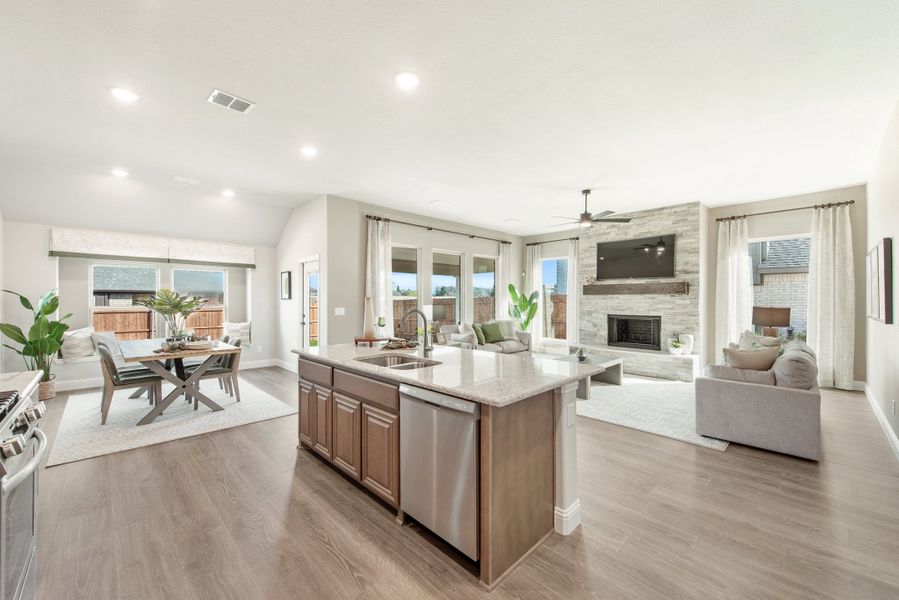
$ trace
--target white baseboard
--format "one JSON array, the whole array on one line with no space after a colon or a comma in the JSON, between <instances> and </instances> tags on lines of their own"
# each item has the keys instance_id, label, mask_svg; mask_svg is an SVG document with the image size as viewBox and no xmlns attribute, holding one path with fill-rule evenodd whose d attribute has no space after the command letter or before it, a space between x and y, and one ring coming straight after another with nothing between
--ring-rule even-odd
<instances>
[{"instance_id":1,"label":"white baseboard","mask_svg":"<svg viewBox=\"0 0 899 600\"><path fill-rule=\"evenodd\" d=\"M554 530L563 535L570 535L581 523L581 507L579 499L566 508L554 507Z\"/></svg>"},{"instance_id":2,"label":"white baseboard","mask_svg":"<svg viewBox=\"0 0 899 600\"><path fill-rule=\"evenodd\" d=\"M863 393L866 389L866 385L867 385L865 381L860 381L856 380L853 384L853 389L856 391L863 391Z\"/></svg>"},{"instance_id":3,"label":"white baseboard","mask_svg":"<svg viewBox=\"0 0 899 600\"><path fill-rule=\"evenodd\" d=\"M260 360L241 362L240 367L239 365L240 370L251 369L263 368L268 367L280 367L280 361L276 359L260 359Z\"/></svg>"},{"instance_id":4,"label":"white baseboard","mask_svg":"<svg viewBox=\"0 0 899 600\"><path fill-rule=\"evenodd\" d=\"M298 373L298 365L296 360L292 361L286 361L275 359L272 360L276 363L272 366L277 366L283 369L294 373Z\"/></svg>"},{"instance_id":5,"label":"white baseboard","mask_svg":"<svg viewBox=\"0 0 899 600\"><path fill-rule=\"evenodd\" d=\"M865 395L869 402L875 415L883 430L892 449L897 460L899 460L899 438L891 426L887 417L882 410L869 386L865 385L864 388Z\"/></svg>"}]
</instances>

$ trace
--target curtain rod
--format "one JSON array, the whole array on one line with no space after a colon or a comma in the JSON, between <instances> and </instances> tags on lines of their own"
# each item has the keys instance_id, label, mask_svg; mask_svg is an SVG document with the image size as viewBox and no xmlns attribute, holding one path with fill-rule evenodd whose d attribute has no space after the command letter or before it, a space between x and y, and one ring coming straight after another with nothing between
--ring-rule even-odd
<instances>
[{"instance_id":1,"label":"curtain rod","mask_svg":"<svg viewBox=\"0 0 899 600\"><path fill-rule=\"evenodd\" d=\"M371 215L366 215L366 218L370 220L390 222L421 228L431 231L437 231L457 235L464 236L472 239L477 238L497 242L501 244L510 244L512 242L495 238L473 234L464 233L415 223L408 222Z\"/></svg>"},{"instance_id":2,"label":"curtain rod","mask_svg":"<svg viewBox=\"0 0 899 600\"><path fill-rule=\"evenodd\" d=\"M830 208L854 204L856 200L849 200L840 202L792 208L768 211L756 213L730 216L726 217L716 218L716 222L731 221L756 216L775 214L803 210L826 208Z\"/></svg>"},{"instance_id":3,"label":"curtain rod","mask_svg":"<svg viewBox=\"0 0 899 600\"><path fill-rule=\"evenodd\" d=\"M524 245L528 246L532 246L539 245L556 242L576 240L579 240L579 237L571 237L569 238L564 238L528 243Z\"/></svg>"}]
</instances>

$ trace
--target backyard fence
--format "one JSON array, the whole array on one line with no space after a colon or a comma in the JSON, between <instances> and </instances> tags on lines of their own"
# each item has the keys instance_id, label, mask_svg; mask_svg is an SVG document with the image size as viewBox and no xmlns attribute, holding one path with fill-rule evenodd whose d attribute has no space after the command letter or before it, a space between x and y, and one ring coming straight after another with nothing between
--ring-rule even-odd
<instances>
[{"instance_id":1,"label":"backyard fence","mask_svg":"<svg viewBox=\"0 0 899 600\"><path fill-rule=\"evenodd\" d=\"M150 310L142 307L111 307L99 306L92 309L92 326L95 332L114 332L118 340L128 340L149 339L157 337L154 315ZM204 308L188 317L186 327L199 336L210 336L215 339L223 336L224 310L223 306Z\"/></svg>"}]
</instances>

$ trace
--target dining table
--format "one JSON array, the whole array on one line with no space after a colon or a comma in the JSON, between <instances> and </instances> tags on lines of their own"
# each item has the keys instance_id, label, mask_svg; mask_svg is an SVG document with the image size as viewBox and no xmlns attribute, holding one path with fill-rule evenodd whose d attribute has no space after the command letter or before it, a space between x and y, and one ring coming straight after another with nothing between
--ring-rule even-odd
<instances>
[{"instance_id":1,"label":"dining table","mask_svg":"<svg viewBox=\"0 0 899 600\"><path fill-rule=\"evenodd\" d=\"M150 423L159 416L179 397L183 395L189 400L193 399L214 411L220 411L225 409L204 394L199 387L199 382L206 372L226 355L240 353L240 348L221 341L214 341L211 347L199 349L184 348L175 350L164 350L165 339L120 340L119 344L124 363L139 363L160 376L164 380L174 385L174 389L163 398L157 401L151 411L139 421L138 426ZM184 359L208 357L188 374L185 368ZM169 360L174 365L174 371L165 365Z\"/></svg>"}]
</instances>

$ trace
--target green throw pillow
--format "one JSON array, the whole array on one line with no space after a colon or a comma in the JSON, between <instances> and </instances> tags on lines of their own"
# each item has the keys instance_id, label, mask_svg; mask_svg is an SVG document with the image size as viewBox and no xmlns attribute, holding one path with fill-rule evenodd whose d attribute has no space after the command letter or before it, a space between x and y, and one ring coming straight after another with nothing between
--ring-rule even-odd
<instances>
[{"instance_id":1,"label":"green throw pillow","mask_svg":"<svg viewBox=\"0 0 899 600\"><path fill-rule=\"evenodd\" d=\"M495 322L489 322L481 325L481 329L486 343L497 343L505 340L501 326Z\"/></svg>"},{"instance_id":2,"label":"green throw pillow","mask_svg":"<svg viewBox=\"0 0 899 600\"><path fill-rule=\"evenodd\" d=\"M481 325L475 324L471 327L473 327L479 345L485 345L485 336L482 330Z\"/></svg>"}]
</instances>

